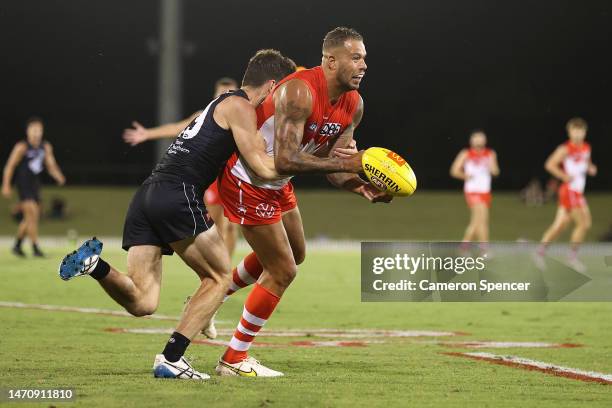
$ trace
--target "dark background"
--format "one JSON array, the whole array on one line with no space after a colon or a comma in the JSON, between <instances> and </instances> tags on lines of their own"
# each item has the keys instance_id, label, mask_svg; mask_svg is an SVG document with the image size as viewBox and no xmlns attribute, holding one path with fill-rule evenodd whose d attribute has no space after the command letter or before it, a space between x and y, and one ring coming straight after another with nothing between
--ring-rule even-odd
<instances>
[{"instance_id":1,"label":"dark background","mask_svg":"<svg viewBox=\"0 0 612 408\"><path fill-rule=\"evenodd\" d=\"M495 187L507 189L521 188L534 176L546 180L542 165L548 154L565 139L564 123L572 116L581 115L590 123L588 139L594 147L593 159L599 166L599 176L588 182L591 189L610 189L612 120L610 116L612 88L612 1L414 1L406 2L312 1L306 2L225 0L218 2L184 0L184 39L195 47L195 53L184 60L183 108L185 116L205 106L210 101L214 80L223 75L240 79L247 60L258 48L274 47L304 66L319 64L321 39L328 30L339 25L353 26L365 36L369 69L360 89L365 101L365 117L356 135L360 148L375 145L389 147L404 155L416 170L420 188L444 188L460 186L448 176L449 165L473 128L483 127L489 136L490 145L498 151L502 173ZM149 143L131 149L121 141L122 129L136 118L148 127L157 124L157 58L146 45L158 37L159 18L158 1L67 1L13 0L0 3L1 92L0 157L3 164L15 142L24 135L23 122L34 113L46 120L46 137L54 144L57 157L70 183L137 184L147 176L154 163L154 146ZM297 186L326 185L321 177L297 177Z\"/></svg>"}]
</instances>

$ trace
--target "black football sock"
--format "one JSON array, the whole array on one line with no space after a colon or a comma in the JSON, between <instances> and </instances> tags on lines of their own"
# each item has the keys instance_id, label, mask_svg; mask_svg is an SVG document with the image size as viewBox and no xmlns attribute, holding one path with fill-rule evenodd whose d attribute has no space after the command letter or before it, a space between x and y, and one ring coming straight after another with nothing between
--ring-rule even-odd
<instances>
[{"instance_id":1,"label":"black football sock","mask_svg":"<svg viewBox=\"0 0 612 408\"><path fill-rule=\"evenodd\" d=\"M99 258L97 262L97 264L93 271L88 274L92 277L97 280L100 280L104 278L109 274L110 270L110 265L103 260L104 259Z\"/></svg>"},{"instance_id":2,"label":"black football sock","mask_svg":"<svg viewBox=\"0 0 612 408\"><path fill-rule=\"evenodd\" d=\"M32 247L33 253L34 256L43 257L44 255L42 251L40 249L37 243L32 243Z\"/></svg>"},{"instance_id":3,"label":"black football sock","mask_svg":"<svg viewBox=\"0 0 612 408\"><path fill-rule=\"evenodd\" d=\"M23 242L23 238L17 237L15 241L15 248L21 248Z\"/></svg>"},{"instance_id":4,"label":"black football sock","mask_svg":"<svg viewBox=\"0 0 612 408\"><path fill-rule=\"evenodd\" d=\"M189 339L181 334L175 331L171 336L162 353L166 359L170 362L175 362L179 360L184 354L186 350L190 343Z\"/></svg>"}]
</instances>

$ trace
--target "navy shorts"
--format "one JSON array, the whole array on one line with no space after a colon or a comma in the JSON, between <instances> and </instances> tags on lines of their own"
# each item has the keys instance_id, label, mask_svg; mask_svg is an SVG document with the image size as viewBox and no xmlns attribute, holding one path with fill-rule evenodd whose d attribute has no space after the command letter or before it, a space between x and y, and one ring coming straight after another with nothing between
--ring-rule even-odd
<instances>
[{"instance_id":1,"label":"navy shorts","mask_svg":"<svg viewBox=\"0 0 612 408\"><path fill-rule=\"evenodd\" d=\"M152 245L161 247L163 255L173 255L173 250L168 244L195 236L211 228L214 224L206 209L202 199L203 195L203 189L196 185L178 181L146 181L136 192L130 204L126 217L124 227L122 248L127 251L130 247L140 245Z\"/></svg>"},{"instance_id":2,"label":"navy shorts","mask_svg":"<svg viewBox=\"0 0 612 408\"><path fill-rule=\"evenodd\" d=\"M18 192L20 202L21 201L32 200L40 203L40 183L37 179L33 181L25 182L17 182L15 186Z\"/></svg>"}]
</instances>

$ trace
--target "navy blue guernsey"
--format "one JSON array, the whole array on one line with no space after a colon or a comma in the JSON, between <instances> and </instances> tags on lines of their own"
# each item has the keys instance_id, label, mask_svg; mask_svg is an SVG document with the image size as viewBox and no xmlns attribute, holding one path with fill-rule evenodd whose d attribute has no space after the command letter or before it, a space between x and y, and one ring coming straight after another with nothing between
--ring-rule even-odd
<instances>
[{"instance_id":1,"label":"navy blue guernsey","mask_svg":"<svg viewBox=\"0 0 612 408\"><path fill-rule=\"evenodd\" d=\"M19 164L16 170L15 175L17 181L27 183L37 181L39 175L43 170L44 166L45 150L45 146L46 142L43 141L38 147L34 147L28 143L26 152L22 160Z\"/></svg>"},{"instance_id":2,"label":"navy blue guernsey","mask_svg":"<svg viewBox=\"0 0 612 408\"><path fill-rule=\"evenodd\" d=\"M191 183L205 190L216 179L218 174L237 147L231 131L221 128L215 121L213 117L216 106L226 98L232 96L244 97L248 100L247 94L241 89L223 94L214 100L181 132L170 146L155 168L147 181L168 180Z\"/></svg>"}]
</instances>

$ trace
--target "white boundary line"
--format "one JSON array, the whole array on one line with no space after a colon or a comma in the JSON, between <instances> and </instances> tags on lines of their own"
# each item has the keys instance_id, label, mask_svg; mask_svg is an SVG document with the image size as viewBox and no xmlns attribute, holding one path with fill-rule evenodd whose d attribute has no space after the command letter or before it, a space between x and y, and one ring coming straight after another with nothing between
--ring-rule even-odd
<instances>
[{"instance_id":1,"label":"white boundary line","mask_svg":"<svg viewBox=\"0 0 612 408\"><path fill-rule=\"evenodd\" d=\"M463 333L458 332L415 330L392 330L370 329L349 329L343 330L322 328L324 329L288 329L268 330L264 329L260 332L260 336L279 337L305 337L309 336L326 337L355 338L380 337L444 337L462 335ZM126 311L105 309L42 304L29 304L20 302L0 301L0 307L36 310L72 312L78 313L104 315L122 317L134 317ZM158 320L179 321L179 316L171 316L155 314L143 318ZM219 333L223 335L233 335L234 329L219 329ZM225 324L230 324L230 322L224 321L216 321L216 323Z\"/></svg>"},{"instance_id":2,"label":"white boundary line","mask_svg":"<svg viewBox=\"0 0 612 408\"><path fill-rule=\"evenodd\" d=\"M469 341L454 341L425 341L425 343L435 344L448 347L481 349L490 348L571 348L582 347L583 345L575 343L559 343L537 342L524 342L502 341L481 341L477 340Z\"/></svg>"},{"instance_id":3,"label":"white boundary line","mask_svg":"<svg viewBox=\"0 0 612 408\"><path fill-rule=\"evenodd\" d=\"M457 336L452 332L441 332L414 330L396 331L389 331L372 329L348 330L322 329L263 329L258 333L258 338L263 337L326 337L359 339L364 338L388 338L392 337L396 338L411 337L440 337ZM117 332L141 334L168 334L174 331L170 328L113 328L108 330L112 332ZM217 333L221 336L230 336L234 334L234 329L219 329Z\"/></svg>"},{"instance_id":4,"label":"white boundary line","mask_svg":"<svg viewBox=\"0 0 612 408\"><path fill-rule=\"evenodd\" d=\"M124 317L134 317L126 311L92 308L88 308L42 304L29 304L18 302L14 302L0 301L0 307L24 309L41 310L52 311L73 312L89 314L106 315ZM179 317L154 314L155 315L146 316L147 319L160 320L170 320L174 321L178 320Z\"/></svg>"},{"instance_id":5,"label":"white boundary line","mask_svg":"<svg viewBox=\"0 0 612 408\"><path fill-rule=\"evenodd\" d=\"M504 356L483 352L469 352L467 353L443 353L448 355L465 357L477 360L485 361L496 364L503 365L537 371L572 379L584 381L590 381L608 384L612 384L612 374L609 374L566 367L540 361L514 356Z\"/></svg>"}]
</instances>

